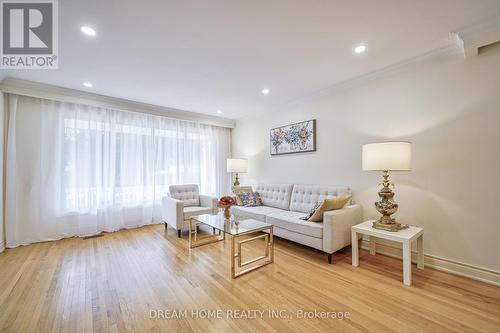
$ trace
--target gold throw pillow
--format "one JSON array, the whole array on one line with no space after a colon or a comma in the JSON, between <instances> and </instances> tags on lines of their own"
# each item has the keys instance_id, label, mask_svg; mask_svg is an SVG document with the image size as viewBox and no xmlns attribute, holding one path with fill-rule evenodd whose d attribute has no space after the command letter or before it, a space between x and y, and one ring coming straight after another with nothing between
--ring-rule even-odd
<instances>
[{"instance_id":1,"label":"gold throw pillow","mask_svg":"<svg viewBox=\"0 0 500 333\"><path fill-rule=\"evenodd\" d=\"M343 208L351 199L352 195L347 195L345 196L339 196L325 199L318 209L314 213L308 220L314 222L323 222L323 213L326 211L334 210Z\"/></svg>"}]
</instances>

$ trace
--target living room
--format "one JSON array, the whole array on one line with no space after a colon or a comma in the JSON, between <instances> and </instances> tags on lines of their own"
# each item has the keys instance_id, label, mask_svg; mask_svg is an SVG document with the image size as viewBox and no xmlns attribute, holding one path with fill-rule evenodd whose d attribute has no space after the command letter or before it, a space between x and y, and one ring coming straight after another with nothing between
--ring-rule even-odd
<instances>
[{"instance_id":1,"label":"living room","mask_svg":"<svg viewBox=\"0 0 500 333\"><path fill-rule=\"evenodd\" d=\"M1 0L0 139L2 143L0 189L0 332L289 331L499 332L500 328L500 224L496 212L500 196L500 5L497 0L388 1L204 1L122 2L41 0L37 2Z\"/></svg>"}]
</instances>

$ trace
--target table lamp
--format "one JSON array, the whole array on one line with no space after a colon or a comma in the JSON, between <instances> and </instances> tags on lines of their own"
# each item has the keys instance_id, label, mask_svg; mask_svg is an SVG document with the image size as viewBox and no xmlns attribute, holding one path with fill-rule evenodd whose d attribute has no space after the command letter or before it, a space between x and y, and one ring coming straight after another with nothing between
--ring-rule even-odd
<instances>
[{"instance_id":1,"label":"table lamp","mask_svg":"<svg viewBox=\"0 0 500 333\"><path fill-rule=\"evenodd\" d=\"M239 173L246 173L247 171L248 163L247 159L240 159L228 158L227 161L227 172L234 173L236 173L235 178L234 186L238 186L240 185L238 172Z\"/></svg>"},{"instance_id":2,"label":"table lamp","mask_svg":"<svg viewBox=\"0 0 500 333\"><path fill-rule=\"evenodd\" d=\"M398 205L393 201L394 193L389 186L393 185L389 179L389 171L411 171L411 142L383 142L376 143L366 144L362 146L362 169L365 171L383 171L383 177L382 188L378 193L381 200L375 203L376 210L383 215L377 221L373 222L373 227L375 228L394 232L408 227L397 222L390 216L398 210Z\"/></svg>"}]
</instances>

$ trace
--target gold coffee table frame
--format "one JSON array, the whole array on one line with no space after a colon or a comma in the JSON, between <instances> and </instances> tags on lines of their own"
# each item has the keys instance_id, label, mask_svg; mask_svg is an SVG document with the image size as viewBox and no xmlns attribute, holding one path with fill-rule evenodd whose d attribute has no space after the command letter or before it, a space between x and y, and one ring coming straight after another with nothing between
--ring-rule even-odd
<instances>
[{"instance_id":1,"label":"gold coffee table frame","mask_svg":"<svg viewBox=\"0 0 500 333\"><path fill-rule=\"evenodd\" d=\"M189 219L189 248L191 249L216 242L225 241L225 236L227 232L231 237L231 277L235 278L267 265L273 263L274 259L273 225L254 220L241 220L235 228L235 221L223 220L222 215L211 218L204 216L196 216ZM242 251L243 245L255 241L261 240L264 239L264 251L263 255L255 257L246 261L242 262ZM204 224L213 228L214 234L200 238L198 236L198 230L197 225ZM218 235L214 232L218 229ZM240 226L243 230L239 231ZM255 228L252 224L256 225Z\"/></svg>"}]
</instances>

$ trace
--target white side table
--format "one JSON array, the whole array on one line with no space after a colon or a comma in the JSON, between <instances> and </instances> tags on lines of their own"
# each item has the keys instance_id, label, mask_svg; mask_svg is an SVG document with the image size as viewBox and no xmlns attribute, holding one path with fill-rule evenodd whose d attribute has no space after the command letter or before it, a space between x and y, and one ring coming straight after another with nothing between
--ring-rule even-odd
<instances>
[{"instance_id":1,"label":"white side table","mask_svg":"<svg viewBox=\"0 0 500 333\"><path fill-rule=\"evenodd\" d=\"M379 238L402 243L403 257L403 283L406 285L411 285L411 242L417 239L417 268L424 269L423 243L423 235L424 231L422 228L411 226L410 227L396 232L392 232L373 228L372 224L375 220L369 220L352 227L352 265L357 267L359 263L358 233L370 236L370 254L375 255L375 238Z\"/></svg>"}]
</instances>

